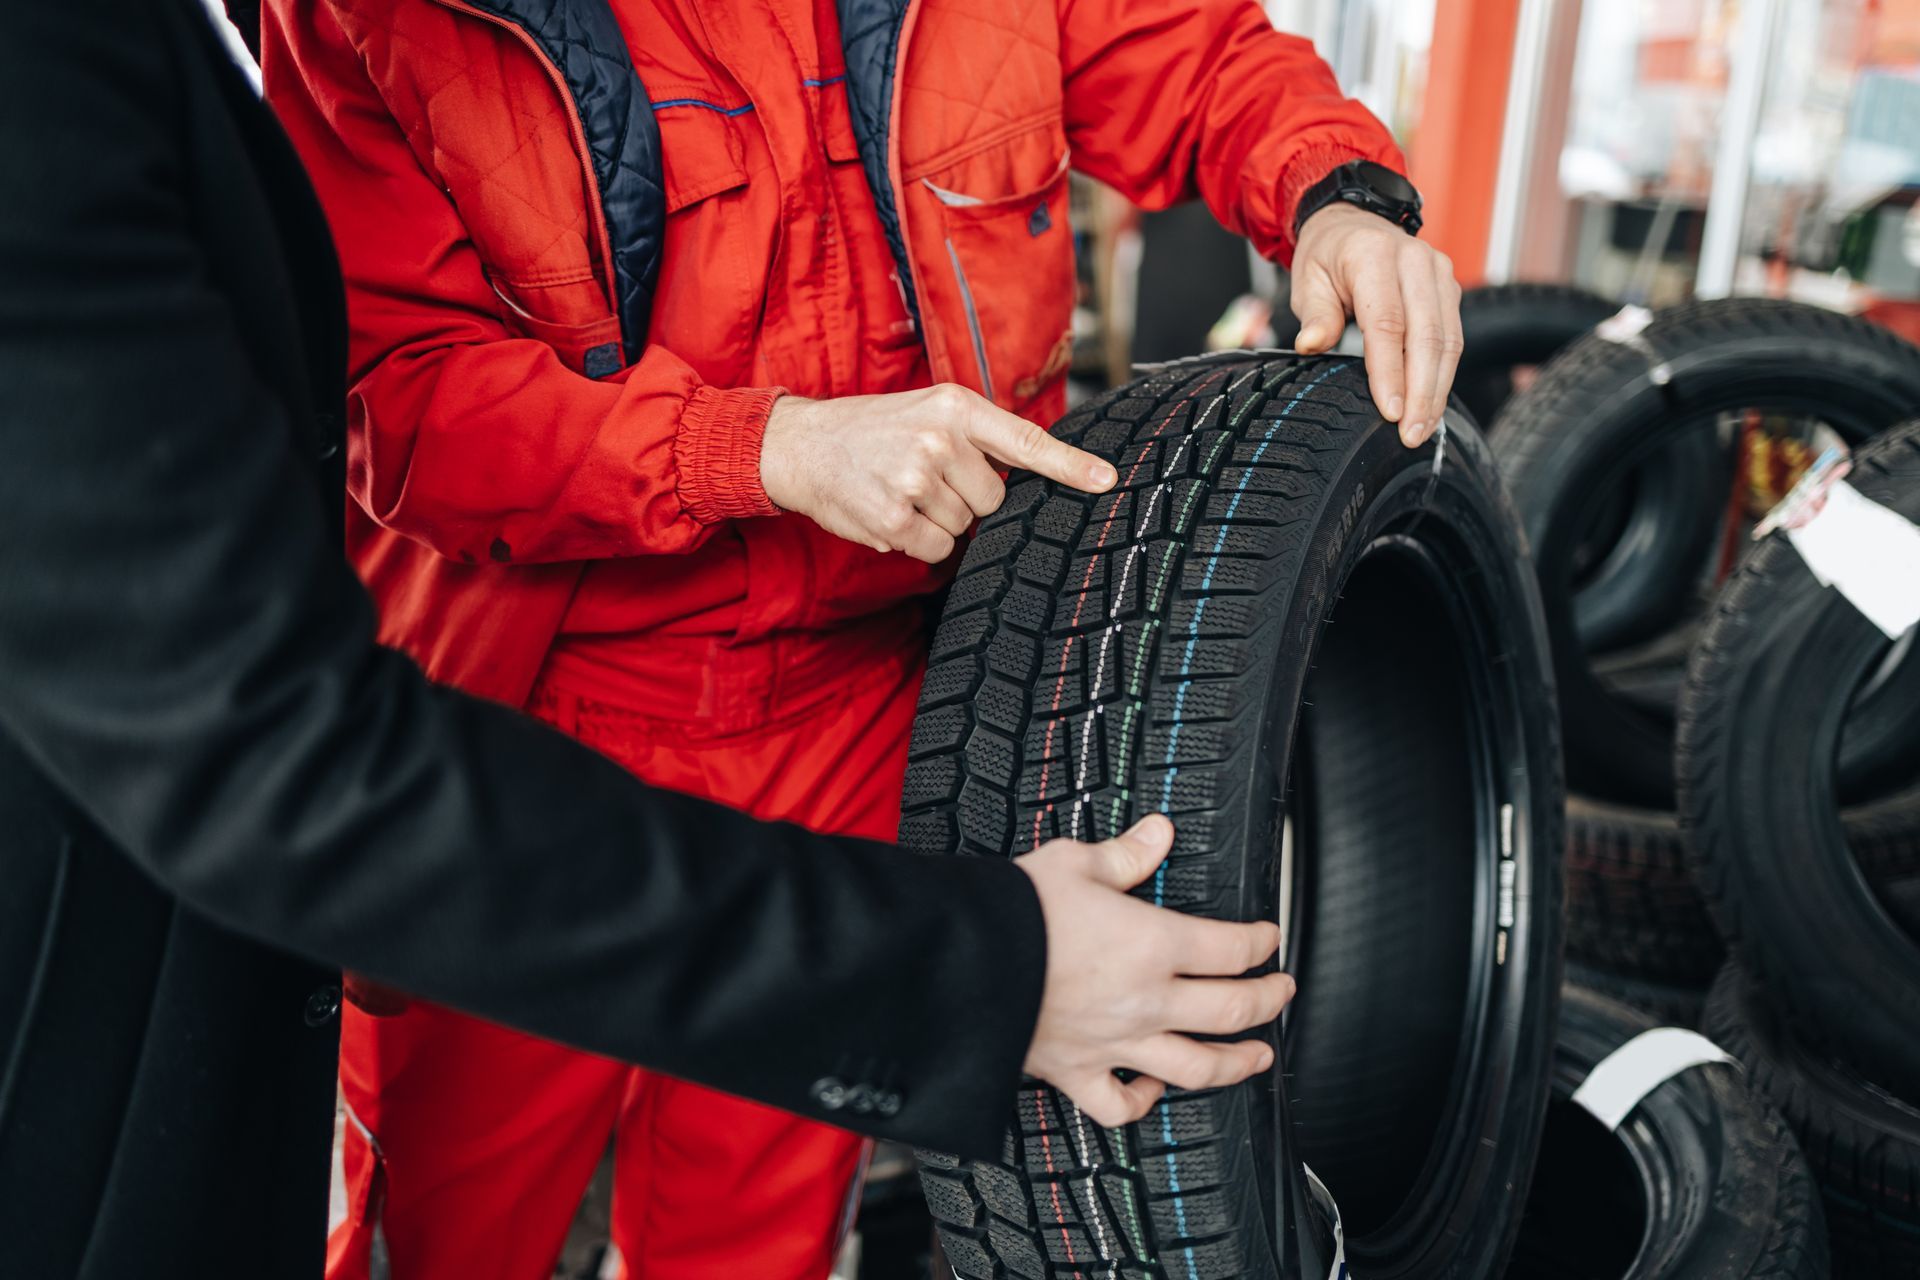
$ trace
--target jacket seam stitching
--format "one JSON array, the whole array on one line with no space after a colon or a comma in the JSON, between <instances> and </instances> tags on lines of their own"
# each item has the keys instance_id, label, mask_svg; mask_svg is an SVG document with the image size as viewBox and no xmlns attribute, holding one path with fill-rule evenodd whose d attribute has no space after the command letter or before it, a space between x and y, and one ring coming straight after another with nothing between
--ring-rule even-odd
<instances>
[{"instance_id":1,"label":"jacket seam stitching","mask_svg":"<svg viewBox=\"0 0 1920 1280\"><path fill-rule=\"evenodd\" d=\"M923 161L902 173L903 183L912 183L939 169L969 158L1012 138L1024 135L1046 125L1064 119L1060 105L1053 105L1002 126L978 138L959 144Z\"/></svg>"}]
</instances>

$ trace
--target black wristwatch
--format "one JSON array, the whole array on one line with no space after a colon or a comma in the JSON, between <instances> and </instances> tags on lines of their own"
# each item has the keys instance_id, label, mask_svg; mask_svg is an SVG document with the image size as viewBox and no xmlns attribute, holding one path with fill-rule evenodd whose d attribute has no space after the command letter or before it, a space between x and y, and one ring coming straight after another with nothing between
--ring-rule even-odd
<instances>
[{"instance_id":1,"label":"black wristwatch","mask_svg":"<svg viewBox=\"0 0 1920 1280\"><path fill-rule=\"evenodd\" d=\"M1296 237L1309 216L1335 201L1350 203L1392 221L1412 236L1422 227L1421 199L1417 191L1405 177L1373 161L1355 160L1341 165L1305 191L1298 204L1293 229Z\"/></svg>"}]
</instances>

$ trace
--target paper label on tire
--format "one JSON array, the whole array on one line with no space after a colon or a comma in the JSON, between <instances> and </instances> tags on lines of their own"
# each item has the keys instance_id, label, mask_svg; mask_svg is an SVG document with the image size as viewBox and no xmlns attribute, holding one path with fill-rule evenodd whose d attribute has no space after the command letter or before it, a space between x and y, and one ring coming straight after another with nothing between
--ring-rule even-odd
<instances>
[{"instance_id":1,"label":"paper label on tire","mask_svg":"<svg viewBox=\"0 0 1920 1280\"><path fill-rule=\"evenodd\" d=\"M1308 1190L1327 1216L1333 1239L1333 1253L1327 1280L1348 1280L1348 1273L1344 1250L1344 1230L1338 1206L1328 1189L1311 1168L1303 1163L1302 1169Z\"/></svg>"},{"instance_id":2,"label":"paper label on tire","mask_svg":"<svg viewBox=\"0 0 1920 1280\"><path fill-rule=\"evenodd\" d=\"M1732 1056L1701 1034L1679 1027L1663 1027L1646 1031L1621 1045L1595 1066L1571 1097L1572 1103L1586 1110L1610 1130L1615 1130L1647 1095L1680 1072L1703 1065L1733 1061Z\"/></svg>"},{"instance_id":3,"label":"paper label on tire","mask_svg":"<svg viewBox=\"0 0 1920 1280\"><path fill-rule=\"evenodd\" d=\"M1890 638L1897 638L1920 622L1920 528L1890 509L1876 503L1845 482L1851 463L1832 449L1821 457L1772 513L1755 530L1756 538L1781 529L1819 582L1839 592Z\"/></svg>"}]
</instances>

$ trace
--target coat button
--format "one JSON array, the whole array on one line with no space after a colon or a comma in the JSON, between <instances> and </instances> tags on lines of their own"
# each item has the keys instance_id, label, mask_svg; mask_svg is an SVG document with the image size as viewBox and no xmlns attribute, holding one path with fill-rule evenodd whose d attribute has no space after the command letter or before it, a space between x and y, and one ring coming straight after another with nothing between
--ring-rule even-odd
<instances>
[{"instance_id":1,"label":"coat button","mask_svg":"<svg viewBox=\"0 0 1920 1280\"><path fill-rule=\"evenodd\" d=\"M837 1111L846 1105L848 1100L848 1088L838 1077L829 1076L816 1080L811 1089L813 1099L827 1111Z\"/></svg>"},{"instance_id":2,"label":"coat button","mask_svg":"<svg viewBox=\"0 0 1920 1280\"><path fill-rule=\"evenodd\" d=\"M848 1109L858 1115L866 1115L872 1113L876 1104L876 1092L871 1085L860 1083L853 1086L848 1092L846 1104Z\"/></svg>"},{"instance_id":3,"label":"coat button","mask_svg":"<svg viewBox=\"0 0 1920 1280\"><path fill-rule=\"evenodd\" d=\"M339 986L329 985L316 990L309 995L305 1003L304 1020L309 1027L318 1027L323 1025L338 1015L341 1001L341 990Z\"/></svg>"},{"instance_id":4,"label":"coat button","mask_svg":"<svg viewBox=\"0 0 1920 1280\"><path fill-rule=\"evenodd\" d=\"M904 1101L897 1091L882 1091L875 1100L874 1109L880 1116L890 1118L898 1114Z\"/></svg>"}]
</instances>

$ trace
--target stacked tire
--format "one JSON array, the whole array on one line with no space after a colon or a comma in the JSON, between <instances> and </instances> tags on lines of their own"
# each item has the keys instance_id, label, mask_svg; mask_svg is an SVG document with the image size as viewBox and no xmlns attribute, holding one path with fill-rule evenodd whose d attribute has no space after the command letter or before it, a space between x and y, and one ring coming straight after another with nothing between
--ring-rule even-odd
<instances>
[{"instance_id":1,"label":"stacked tire","mask_svg":"<svg viewBox=\"0 0 1920 1280\"><path fill-rule=\"evenodd\" d=\"M1519 1241L1508 1276L1513 1280L1759 1280L1810 1280L1830 1274L1823 1215L1809 1171L1778 1110L1759 1094L1725 1051L1690 1032L1668 1029L1631 1007L1570 987L1563 1002L1547 1124Z\"/></svg>"},{"instance_id":2,"label":"stacked tire","mask_svg":"<svg viewBox=\"0 0 1920 1280\"><path fill-rule=\"evenodd\" d=\"M1273 1037L1281 1063L1269 1077L1227 1089L1172 1093L1141 1122L1109 1132L1039 1082L1023 1087L1000 1161L968 1162L924 1152L922 1180L949 1265L962 1280L1329 1276L1342 1258L1364 1277L1498 1276L1514 1240L1544 1112L1559 980L1560 778L1551 676L1532 572L1492 459L1465 415L1451 413L1443 436L1410 452L1374 411L1357 361L1239 354L1167 366L1067 416L1054 433L1115 463L1121 484L1096 498L1016 475L1000 512L982 522L948 598L926 680L903 801L902 842L922 851L1010 857L1052 836L1107 837L1147 811L1168 811L1178 833L1169 863L1139 892L1164 906L1227 919L1277 918L1300 991Z\"/></svg>"},{"instance_id":3,"label":"stacked tire","mask_svg":"<svg viewBox=\"0 0 1920 1280\"><path fill-rule=\"evenodd\" d=\"M1761 540L1722 593L1690 664L1681 705L1677 765L1683 819L1700 886L1734 958L1708 1003L1708 1026L1746 1061L1757 1083L1790 1119L1824 1189L1838 1275L1920 1276L1920 855L1920 700L1908 684L1914 632L1891 637L1840 592L1820 582L1783 530ZM1860 496L1910 523L1920 522L1920 423L1895 429L1854 454L1846 481ZM1860 809L1842 808L1878 738L1885 738L1887 768L1873 779L1892 793ZM1908 590L1920 585L1895 549L1882 546L1883 564L1863 550L1863 571L1899 574Z\"/></svg>"},{"instance_id":4,"label":"stacked tire","mask_svg":"<svg viewBox=\"0 0 1920 1280\"><path fill-rule=\"evenodd\" d=\"M1818 309L1767 300L1739 299L1690 304L1633 320L1627 313L1572 344L1504 408L1492 431L1502 471L1534 552L1554 653L1565 731L1569 786L1567 887L1569 964L1576 979L1677 1022L1694 1023L1726 952L1695 879L1693 859L1677 813L1673 766L1677 708L1688 657L1711 609L1716 582L1745 539L1741 500L1756 501L1769 484L1783 489L1808 455L1780 424L1812 421L1817 439L1860 446L1920 407L1920 351L1869 324ZM1895 663L1880 685L1863 695L1838 763L1839 797L1856 808L1844 821L1849 837L1867 853L1867 874L1882 876L1876 857L1899 862L1920 814L1899 796L1902 770L1920 743L1920 661Z\"/></svg>"},{"instance_id":5,"label":"stacked tire","mask_svg":"<svg viewBox=\"0 0 1920 1280\"><path fill-rule=\"evenodd\" d=\"M1463 348L1452 391L1485 430L1491 430L1503 408L1516 392L1528 386L1554 357L1616 313L1619 305L1595 293L1566 284L1517 282L1464 289L1460 302Z\"/></svg>"}]
</instances>

